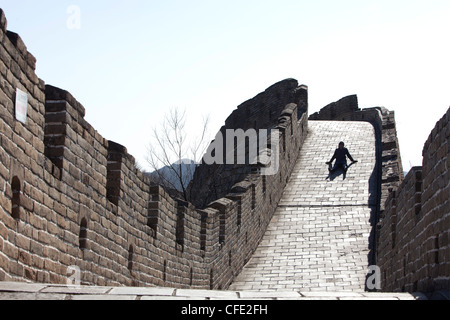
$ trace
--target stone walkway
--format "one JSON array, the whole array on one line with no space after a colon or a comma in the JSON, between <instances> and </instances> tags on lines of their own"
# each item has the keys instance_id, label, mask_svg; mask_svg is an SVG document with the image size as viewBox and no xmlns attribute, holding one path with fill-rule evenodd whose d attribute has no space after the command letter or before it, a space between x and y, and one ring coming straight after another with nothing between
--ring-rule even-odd
<instances>
[{"instance_id":1,"label":"stone walkway","mask_svg":"<svg viewBox=\"0 0 450 320\"><path fill-rule=\"evenodd\" d=\"M272 292L250 291L224 291L192 290L165 288L109 287L83 287L55 285L41 284L34 284L7 282L0 282L0 300L143 300L229 300L233 301L238 300L406 300L427 299L422 295L413 295L406 293L388 293L326 292L307 292L285 291Z\"/></svg>"},{"instance_id":2,"label":"stone walkway","mask_svg":"<svg viewBox=\"0 0 450 320\"><path fill-rule=\"evenodd\" d=\"M373 126L365 122L345 122L309 121L310 132L301 151L301 155L275 215L259 247L252 258L231 286L230 290L297 290L302 292L364 292L369 261L369 239L371 232L370 220L376 206L375 155L375 139ZM350 167L346 175L342 171L330 176L325 162L330 160L340 141L344 141L353 157L358 163Z\"/></svg>"}]
</instances>

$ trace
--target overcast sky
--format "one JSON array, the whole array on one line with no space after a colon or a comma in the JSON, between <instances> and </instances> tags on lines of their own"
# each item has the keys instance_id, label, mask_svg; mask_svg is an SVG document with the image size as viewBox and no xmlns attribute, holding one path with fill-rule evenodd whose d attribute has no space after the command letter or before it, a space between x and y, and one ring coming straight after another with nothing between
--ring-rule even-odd
<instances>
[{"instance_id":1,"label":"overcast sky","mask_svg":"<svg viewBox=\"0 0 450 320\"><path fill-rule=\"evenodd\" d=\"M421 164L423 146L431 131L450 105L450 1L430 0L425 1L323 0L242 0L238 1L162 0L92 1L78 0L1 0L0 7L5 10L9 30L19 33L30 51L37 59L37 75L47 83L67 90L86 107L86 119L105 138L124 145L145 169L145 149L150 140L151 129L171 107L185 108L193 129L205 113L211 116L211 139L231 112L239 105L280 80L294 78L309 87L310 113L314 113L329 103L351 94L358 94L360 108L383 106L396 112L397 127L404 169Z\"/></svg>"}]
</instances>

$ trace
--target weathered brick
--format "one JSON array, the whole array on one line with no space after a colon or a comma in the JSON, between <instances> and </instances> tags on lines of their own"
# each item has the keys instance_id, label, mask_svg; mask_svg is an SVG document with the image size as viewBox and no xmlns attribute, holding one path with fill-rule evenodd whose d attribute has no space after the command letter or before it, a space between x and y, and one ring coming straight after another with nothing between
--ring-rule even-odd
<instances>
[{"instance_id":1,"label":"weathered brick","mask_svg":"<svg viewBox=\"0 0 450 320\"><path fill-rule=\"evenodd\" d=\"M0 29L4 32L8 31L7 30L7 20L4 12L1 8L0 10Z\"/></svg>"},{"instance_id":2,"label":"weathered brick","mask_svg":"<svg viewBox=\"0 0 450 320\"><path fill-rule=\"evenodd\" d=\"M20 264L17 262L12 262L14 263L10 263L9 268L9 273L13 276L25 277L24 276L24 267Z\"/></svg>"},{"instance_id":3,"label":"weathered brick","mask_svg":"<svg viewBox=\"0 0 450 320\"><path fill-rule=\"evenodd\" d=\"M6 197L1 193L0 194L0 206L7 212L5 213L11 214L12 210L12 204L11 199Z\"/></svg>"},{"instance_id":4,"label":"weathered brick","mask_svg":"<svg viewBox=\"0 0 450 320\"><path fill-rule=\"evenodd\" d=\"M30 246L30 239L19 234L16 237L16 245L17 247L25 250L29 250Z\"/></svg>"},{"instance_id":5,"label":"weathered brick","mask_svg":"<svg viewBox=\"0 0 450 320\"><path fill-rule=\"evenodd\" d=\"M19 251L17 247L14 245L8 242L4 241L3 246L3 253L11 259L13 260L17 260Z\"/></svg>"},{"instance_id":6,"label":"weathered brick","mask_svg":"<svg viewBox=\"0 0 450 320\"><path fill-rule=\"evenodd\" d=\"M31 263L31 259L32 259L30 254L29 253L24 251L20 251L19 254L19 261L25 265L30 265Z\"/></svg>"}]
</instances>

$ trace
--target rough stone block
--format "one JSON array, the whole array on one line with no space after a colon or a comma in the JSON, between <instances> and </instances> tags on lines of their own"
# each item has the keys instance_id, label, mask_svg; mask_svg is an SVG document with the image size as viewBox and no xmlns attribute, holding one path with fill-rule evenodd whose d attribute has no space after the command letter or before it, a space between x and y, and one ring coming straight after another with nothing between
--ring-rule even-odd
<instances>
[{"instance_id":1,"label":"rough stone block","mask_svg":"<svg viewBox=\"0 0 450 320\"><path fill-rule=\"evenodd\" d=\"M8 31L7 30L7 20L4 12L0 7L0 29L4 32Z\"/></svg>"}]
</instances>

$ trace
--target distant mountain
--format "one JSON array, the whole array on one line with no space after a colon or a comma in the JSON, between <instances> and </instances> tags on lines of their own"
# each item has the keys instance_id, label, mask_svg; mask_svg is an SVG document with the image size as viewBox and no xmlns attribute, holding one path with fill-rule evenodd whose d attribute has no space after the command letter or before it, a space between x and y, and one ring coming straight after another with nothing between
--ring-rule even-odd
<instances>
[{"instance_id":1,"label":"distant mountain","mask_svg":"<svg viewBox=\"0 0 450 320\"><path fill-rule=\"evenodd\" d=\"M158 170L148 174L153 182L160 184L165 187L171 189L175 189L178 191L182 191L182 187L181 182L179 178L180 173L181 173L184 186L187 187L189 183L192 179L194 175L196 167L199 166L193 160L187 159L183 159L180 161L178 161L170 166L166 166Z\"/></svg>"}]
</instances>

